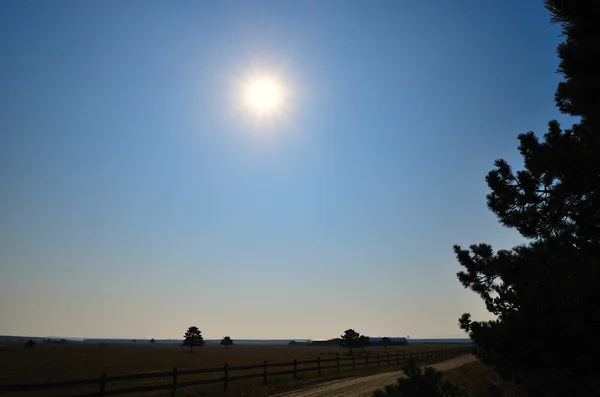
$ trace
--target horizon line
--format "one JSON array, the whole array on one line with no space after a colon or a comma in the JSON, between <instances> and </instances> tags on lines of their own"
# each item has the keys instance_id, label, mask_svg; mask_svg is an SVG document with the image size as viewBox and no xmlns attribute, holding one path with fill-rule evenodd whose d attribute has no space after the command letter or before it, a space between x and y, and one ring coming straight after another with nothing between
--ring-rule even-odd
<instances>
[{"instance_id":1,"label":"horizon line","mask_svg":"<svg viewBox=\"0 0 600 397\"><path fill-rule=\"evenodd\" d=\"M147 337L84 337L62 336L46 336L24 335L18 335L0 334L0 338L42 338L51 339L82 340L152 340L150 339L159 340L183 340L183 337L161 337L157 338ZM259 341L263 340L268 341L290 341L295 340L302 341L323 340L339 338L341 336L332 336L334 337L322 338L308 338L304 337L300 338L254 338L232 337L233 340L242 340ZM416 338L404 336L387 336L391 338L406 338L407 340L450 339L471 339L468 337L416 337ZM214 337L205 337L204 340L219 340L223 337L212 338ZM383 336L368 336L371 337L385 337Z\"/></svg>"}]
</instances>

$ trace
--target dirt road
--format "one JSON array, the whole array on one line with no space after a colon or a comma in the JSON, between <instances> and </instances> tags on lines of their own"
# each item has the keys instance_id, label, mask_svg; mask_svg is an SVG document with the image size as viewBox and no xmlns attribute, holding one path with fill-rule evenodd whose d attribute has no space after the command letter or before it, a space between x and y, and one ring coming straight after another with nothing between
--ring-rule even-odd
<instances>
[{"instance_id":1,"label":"dirt road","mask_svg":"<svg viewBox=\"0 0 600 397\"><path fill-rule=\"evenodd\" d=\"M392 372L361 377L357 377L329 382L318 385L308 388L274 395L273 397L343 397L370 397L374 391L381 389L390 384L396 383L397 378L405 375L400 371ZM477 360L473 355L467 355L430 365L441 371L446 371Z\"/></svg>"}]
</instances>

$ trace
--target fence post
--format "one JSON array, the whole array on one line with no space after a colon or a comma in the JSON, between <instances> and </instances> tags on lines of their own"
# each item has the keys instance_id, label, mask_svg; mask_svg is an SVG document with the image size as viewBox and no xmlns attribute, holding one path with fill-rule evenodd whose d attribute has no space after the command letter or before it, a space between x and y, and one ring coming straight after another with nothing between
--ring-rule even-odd
<instances>
[{"instance_id":1,"label":"fence post","mask_svg":"<svg viewBox=\"0 0 600 397\"><path fill-rule=\"evenodd\" d=\"M368 369L369 365L369 356L367 353L366 358L366 366Z\"/></svg>"},{"instance_id":2,"label":"fence post","mask_svg":"<svg viewBox=\"0 0 600 397\"><path fill-rule=\"evenodd\" d=\"M107 373L105 372L104 371L101 375L100 384L99 397L104 397L105 395L105 391L107 379Z\"/></svg>"},{"instance_id":3,"label":"fence post","mask_svg":"<svg viewBox=\"0 0 600 397\"><path fill-rule=\"evenodd\" d=\"M173 370L172 389L172 396L174 396L176 391L178 380L178 372L176 367L174 367Z\"/></svg>"},{"instance_id":4,"label":"fence post","mask_svg":"<svg viewBox=\"0 0 600 397\"><path fill-rule=\"evenodd\" d=\"M228 388L229 374L228 364L224 364L224 386L224 390L225 392Z\"/></svg>"},{"instance_id":5,"label":"fence post","mask_svg":"<svg viewBox=\"0 0 600 397\"><path fill-rule=\"evenodd\" d=\"M340 372L340 363L339 354L340 353L336 354L336 362L337 372Z\"/></svg>"},{"instance_id":6,"label":"fence post","mask_svg":"<svg viewBox=\"0 0 600 397\"><path fill-rule=\"evenodd\" d=\"M267 361L265 360L263 364L263 384L266 385L267 383L267 378L268 374L267 369Z\"/></svg>"},{"instance_id":7,"label":"fence post","mask_svg":"<svg viewBox=\"0 0 600 397\"><path fill-rule=\"evenodd\" d=\"M390 364L390 355L388 351L387 356L387 363L389 367Z\"/></svg>"},{"instance_id":8,"label":"fence post","mask_svg":"<svg viewBox=\"0 0 600 397\"><path fill-rule=\"evenodd\" d=\"M294 359L294 379L297 379L297 374L298 370L297 359Z\"/></svg>"},{"instance_id":9,"label":"fence post","mask_svg":"<svg viewBox=\"0 0 600 397\"><path fill-rule=\"evenodd\" d=\"M319 376L323 375L321 373L321 360L320 356L318 356L317 361L318 374Z\"/></svg>"},{"instance_id":10,"label":"fence post","mask_svg":"<svg viewBox=\"0 0 600 397\"><path fill-rule=\"evenodd\" d=\"M357 369L355 367L355 358L356 357L352 356L352 368L353 370Z\"/></svg>"},{"instance_id":11,"label":"fence post","mask_svg":"<svg viewBox=\"0 0 600 397\"><path fill-rule=\"evenodd\" d=\"M377 357L377 365L380 366L380 355L378 352Z\"/></svg>"},{"instance_id":12,"label":"fence post","mask_svg":"<svg viewBox=\"0 0 600 397\"><path fill-rule=\"evenodd\" d=\"M396 352L396 362L399 366L399 352Z\"/></svg>"}]
</instances>

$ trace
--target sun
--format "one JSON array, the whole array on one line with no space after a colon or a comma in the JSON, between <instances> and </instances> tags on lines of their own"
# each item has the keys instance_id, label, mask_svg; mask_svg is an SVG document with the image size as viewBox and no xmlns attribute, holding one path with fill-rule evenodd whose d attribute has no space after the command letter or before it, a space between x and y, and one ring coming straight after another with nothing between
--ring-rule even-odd
<instances>
[{"instance_id":1,"label":"sun","mask_svg":"<svg viewBox=\"0 0 600 397\"><path fill-rule=\"evenodd\" d=\"M269 64L265 62L251 61L240 65L238 69L233 71L229 91L229 106L226 115L238 126L240 131L258 141L278 139L284 134L288 134L295 126L299 103L298 84L290 68L285 65Z\"/></svg>"},{"instance_id":2,"label":"sun","mask_svg":"<svg viewBox=\"0 0 600 397\"><path fill-rule=\"evenodd\" d=\"M262 77L257 77L248 82L244 90L244 97L246 106L254 113L258 115L267 115L275 113L281 108L284 96L284 90L282 84L273 79Z\"/></svg>"}]
</instances>

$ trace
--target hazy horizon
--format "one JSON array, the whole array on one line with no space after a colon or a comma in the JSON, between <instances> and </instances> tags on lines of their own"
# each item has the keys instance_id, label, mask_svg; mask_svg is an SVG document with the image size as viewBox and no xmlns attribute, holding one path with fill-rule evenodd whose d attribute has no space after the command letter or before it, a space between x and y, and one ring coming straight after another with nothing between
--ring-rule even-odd
<instances>
[{"instance_id":1,"label":"hazy horizon","mask_svg":"<svg viewBox=\"0 0 600 397\"><path fill-rule=\"evenodd\" d=\"M516 231L503 228L486 206L486 175L498 157L520 165L517 135L532 130L542 135L550 119L566 120L555 107L558 32L540 2L509 1L491 4L470 0L460 7L448 2L255 1L149 2L4 2L0 7L0 187L0 334L49 335L92 335L103 338L178 337L195 324L209 340L239 332L253 339L326 338L352 328L365 335L417 335L421 338L465 338L457 324L460 314L470 312L476 319L491 319L480 297L462 287L454 275L460 270L451 246L487 242L497 249L513 247L523 241Z\"/></svg>"},{"instance_id":2,"label":"hazy horizon","mask_svg":"<svg viewBox=\"0 0 600 397\"><path fill-rule=\"evenodd\" d=\"M162 338L146 337L116 338L79 337L74 336L56 335L0 335L0 338L25 338L44 339L57 340L64 339L68 341L119 341L123 342L128 341L145 342L153 339L158 342L165 341L183 341L184 337ZM341 336L333 336L325 338L307 338L303 337L293 338L249 338L229 336L235 341L241 342L252 341L294 341L301 342L319 340L325 340L338 338ZM406 340L415 342L424 341L448 341L469 340L469 337L445 338L413 338L411 337ZM204 337L204 340L212 342L217 341L221 341L223 337L210 338ZM406 336L400 336L388 335L388 337L395 338L406 338ZM373 338L379 338L385 335L366 335Z\"/></svg>"}]
</instances>

